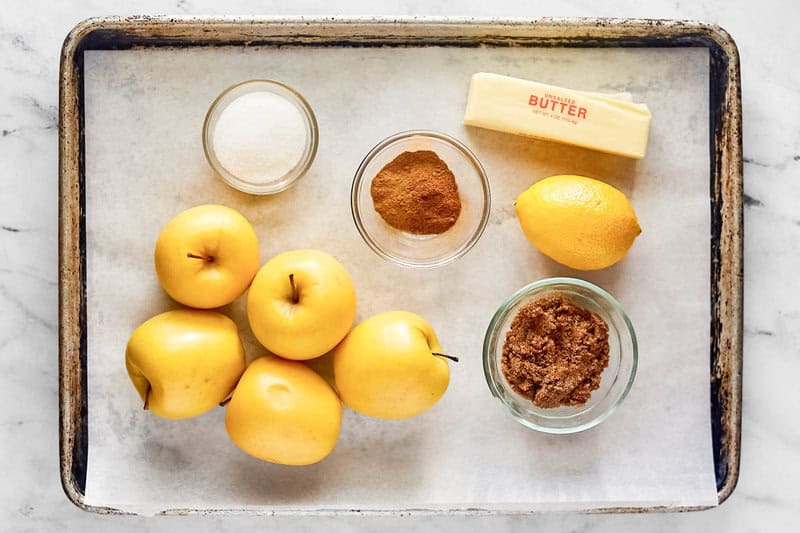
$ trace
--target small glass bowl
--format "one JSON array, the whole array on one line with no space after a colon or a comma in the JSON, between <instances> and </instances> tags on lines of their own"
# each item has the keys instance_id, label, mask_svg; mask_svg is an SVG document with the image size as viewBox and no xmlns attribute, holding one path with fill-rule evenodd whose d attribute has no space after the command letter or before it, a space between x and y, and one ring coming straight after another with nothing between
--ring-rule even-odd
<instances>
[{"instance_id":1,"label":"small glass bowl","mask_svg":"<svg viewBox=\"0 0 800 533\"><path fill-rule=\"evenodd\" d=\"M227 184L243 192L256 195L266 195L278 193L287 189L306 173L315 158L318 145L318 127L316 118L310 106L300 93L285 84L273 80L260 79L244 81L228 87L212 102L204 120L202 136L204 152L209 163ZM233 174L223 166L216 156L214 144L214 132L218 119L227 106L242 95L257 92L270 92L283 98L295 106L303 116L306 129L306 143L302 156L295 166L282 176L277 176L272 180L254 182Z\"/></svg>"},{"instance_id":2,"label":"small glass bowl","mask_svg":"<svg viewBox=\"0 0 800 533\"><path fill-rule=\"evenodd\" d=\"M369 247L380 256L399 265L417 268L431 268L443 266L466 254L479 240L487 224L491 206L490 189L485 171L475 155L464 144L450 136L439 132L416 130L395 134L378 143L366 156L356 172L351 190L351 210L358 231ZM430 150L435 152L447 165L454 174L461 202L461 212L454 226L441 234L427 235L418 235L400 231L388 225L374 209L371 194L371 181L382 168L404 151Z\"/></svg>"},{"instance_id":3,"label":"small glass bowl","mask_svg":"<svg viewBox=\"0 0 800 533\"><path fill-rule=\"evenodd\" d=\"M638 352L636 336L632 324L618 301L608 293L594 284L574 278L551 278L532 283L518 290L497 310L488 327L483 346L483 362L485 378L492 393L508 410L518 422L530 428L547 433L563 434L579 432L595 426L609 417L624 400L631 388L637 370ZM513 319L523 305L553 293L561 293L576 305L599 315L607 323L609 330L609 364L602 374L599 388L593 392L588 402L581 406L544 409L536 406L528 399L515 392L505 378L501 366L503 345Z\"/></svg>"}]
</instances>

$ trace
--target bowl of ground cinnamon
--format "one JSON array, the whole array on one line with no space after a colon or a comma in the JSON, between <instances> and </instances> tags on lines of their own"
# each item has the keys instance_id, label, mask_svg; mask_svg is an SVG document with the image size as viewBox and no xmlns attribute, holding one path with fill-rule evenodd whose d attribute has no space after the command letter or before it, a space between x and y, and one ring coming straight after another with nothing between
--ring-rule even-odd
<instances>
[{"instance_id":1,"label":"bowl of ground cinnamon","mask_svg":"<svg viewBox=\"0 0 800 533\"><path fill-rule=\"evenodd\" d=\"M499 308L488 327L483 348L484 373L491 392L521 424L546 433L572 433L588 429L600 423L613 413L626 397L634 381L638 358L637 340L632 324L619 302L605 290L589 282L572 278L551 278L529 284L518 291Z\"/></svg>"},{"instance_id":2,"label":"bowl of ground cinnamon","mask_svg":"<svg viewBox=\"0 0 800 533\"><path fill-rule=\"evenodd\" d=\"M403 266L419 268L439 267L451 263L468 252L478 241L488 221L490 209L490 191L486 173L475 155L463 143L446 134L430 131L410 131L396 134L380 142L366 155L355 175L351 191L351 205L354 222L361 236L371 249L383 258Z\"/></svg>"}]
</instances>

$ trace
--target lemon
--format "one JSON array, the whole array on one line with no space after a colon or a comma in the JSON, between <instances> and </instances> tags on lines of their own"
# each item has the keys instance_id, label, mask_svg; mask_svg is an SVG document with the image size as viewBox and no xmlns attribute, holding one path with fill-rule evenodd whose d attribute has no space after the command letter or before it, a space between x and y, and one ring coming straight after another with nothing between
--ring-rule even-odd
<instances>
[{"instance_id":1,"label":"lemon","mask_svg":"<svg viewBox=\"0 0 800 533\"><path fill-rule=\"evenodd\" d=\"M527 239L543 253L558 262L574 269L591 270L606 268L621 260L641 231L636 215L628 199L622 192L601 181L576 175L557 175L542 180L530 187L517 198L515 208L522 229Z\"/></svg>"}]
</instances>

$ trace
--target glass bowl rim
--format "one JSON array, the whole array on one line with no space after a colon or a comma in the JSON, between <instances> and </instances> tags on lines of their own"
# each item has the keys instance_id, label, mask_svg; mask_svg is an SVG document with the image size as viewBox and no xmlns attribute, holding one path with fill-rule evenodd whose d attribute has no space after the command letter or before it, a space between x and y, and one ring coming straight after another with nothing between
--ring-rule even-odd
<instances>
[{"instance_id":1,"label":"glass bowl rim","mask_svg":"<svg viewBox=\"0 0 800 533\"><path fill-rule=\"evenodd\" d=\"M301 93L292 87L280 81L264 78L255 78L238 82L229 86L219 93L209 106L204 118L202 129L202 139L203 151L210 166L223 180L226 184L242 192L255 195L268 195L280 193L294 185L299 179L305 175L313 163L317 153L319 141L319 131L317 119L312 107ZM265 185L254 185L241 179L223 166L216 156L209 130L211 119L224 98L234 91L248 85L267 85L276 87L283 91L298 104L307 122L309 138L306 147L308 153L306 157L301 160L301 164L288 173Z\"/></svg>"},{"instance_id":2,"label":"glass bowl rim","mask_svg":"<svg viewBox=\"0 0 800 533\"><path fill-rule=\"evenodd\" d=\"M351 187L351 214L359 234L372 251L384 259L401 266L420 269L431 269L448 265L466 254L475 246L482 236L488 223L491 212L491 190L488 176L482 164L473 151L462 142L454 137L445 133L433 130L418 129L402 131L391 135L383 139L367 152L358 167L354 176ZM409 139L416 136L432 138L448 144L457 150L474 168L481 184L483 195L483 204L481 218L477 227L468 240L462 245L451 253L439 260L430 262L419 262L398 257L384 250L376 241L365 227L360 213L361 203L358 197L361 187L365 180L364 175L366 169L375 157L388 147L398 142Z\"/></svg>"},{"instance_id":3,"label":"glass bowl rim","mask_svg":"<svg viewBox=\"0 0 800 533\"><path fill-rule=\"evenodd\" d=\"M484 337L482 354L484 377L492 394L518 423L535 430L551 434L568 434L580 432L596 426L611 416L626 398L631 390L638 368L638 342L634 328L622 305L608 292L595 284L581 279L568 277L553 277L532 282L518 289L498 307L490 322ZM515 413L512 408L502 397L500 393L501 386L490 376L490 364L495 355L490 352L490 339L497 336L499 327L514 307L524 299L542 290L557 285L568 285L581 287L605 301L622 320L630 337L631 345L631 365L630 374L620 395L607 409L582 424L565 427L551 427L541 425ZM551 417L555 419L567 419L568 417Z\"/></svg>"}]
</instances>

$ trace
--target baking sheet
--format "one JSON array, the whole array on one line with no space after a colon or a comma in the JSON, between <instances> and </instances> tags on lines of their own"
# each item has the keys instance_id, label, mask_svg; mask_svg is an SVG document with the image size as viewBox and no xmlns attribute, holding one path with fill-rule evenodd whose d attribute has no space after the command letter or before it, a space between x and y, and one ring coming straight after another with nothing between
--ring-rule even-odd
<instances>
[{"instance_id":1,"label":"baking sheet","mask_svg":"<svg viewBox=\"0 0 800 533\"><path fill-rule=\"evenodd\" d=\"M148 514L171 508L360 509L581 509L597 507L717 504L709 422L709 283L708 52L706 48L666 49L381 48L263 48L141 49L85 52L88 380L89 445L85 503ZM161 226L181 209L207 202L225 203L242 211L257 227L263 260L288 248L311 247L327 250L344 261L359 291L359 319L388 309L405 308L425 316L434 325L447 350L463 358L452 370L451 388L434 410L408 421L377 421L346 411L338 447L323 463L302 469L269 465L247 457L226 439L222 408L192 420L169 422L144 412L124 370L124 346L131 331L146 318L174 306L158 287L152 265L152 248ZM640 344L640 370L631 393L619 411L597 428L572 436L545 436L517 425L490 395L481 373L480 350L484 330L497 306L520 285L552 275L575 275L602 285L623 302L636 328ZM438 129L464 140L479 156L492 179L493 214L483 238L468 256L441 270L418 272L391 265L373 254L361 241L350 218L349 185L362 156L380 139L399 130ZM228 188L210 171L201 151L200 130L208 103L229 84L258 76L279 79L301 90L315 110L320 128L320 147L312 171L293 189L273 198L253 198ZM481 69L593 91L628 91L650 105L654 117L648 156L641 162L461 126L469 76ZM512 210L513 199L534 181L556 173L577 173L604 179L630 195L644 231L624 261L605 271L581 274L547 260L524 240ZM248 330L239 301L229 310L242 326L249 357L261 354Z\"/></svg>"}]
</instances>

